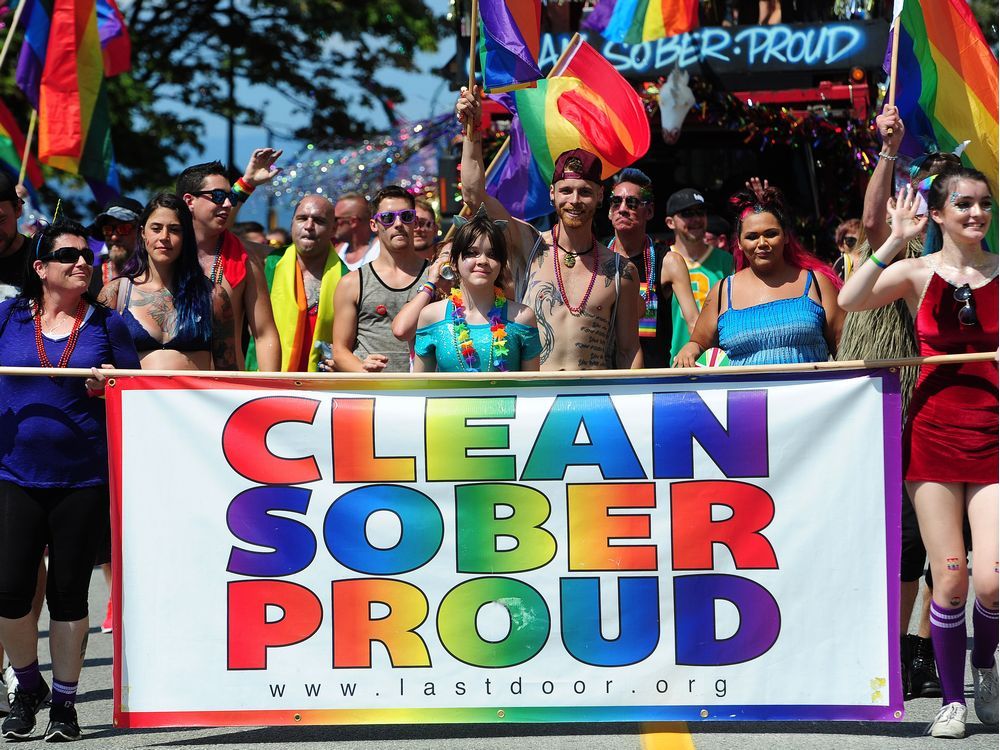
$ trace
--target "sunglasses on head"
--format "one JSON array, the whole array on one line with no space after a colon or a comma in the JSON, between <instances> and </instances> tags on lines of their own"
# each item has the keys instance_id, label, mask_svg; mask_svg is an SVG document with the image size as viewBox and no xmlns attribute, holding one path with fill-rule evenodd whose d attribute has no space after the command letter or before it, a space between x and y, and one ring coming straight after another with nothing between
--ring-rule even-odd
<instances>
[{"instance_id":1,"label":"sunglasses on head","mask_svg":"<svg viewBox=\"0 0 1000 750\"><path fill-rule=\"evenodd\" d=\"M109 238L114 235L122 236L131 233L135 226L134 222L125 222L123 223L107 223L101 226L101 232L105 238Z\"/></svg>"},{"instance_id":2,"label":"sunglasses on head","mask_svg":"<svg viewBox=\"0 0 1000 750\"><path fill-rule=\"evenodd\" d=\"M972 290L969 284L965 284L954 291L953 297L956 302L964 303L958 311L958 319L961 325L972 326L977 324L978 320Z\"/></svg>"},{"instance_id":3,"label":"sunglasses on head","mask_svg":"<svg viewBox=\"0 0 1000 750\"><path fill-rule=\"evenodd\" d=\"M51 251L38 259L44 262L52 261L67 264L75 264L82 256L88 265L92 265L94 261L94 252L89 248L63 247Z\"/></svg>"},{"instance_id":4,"label":"sunglasses on head","mask_svg":"<svg viewBox=\"0 0 1000 750\"><path fill-rule=\"evenodd\" d=\"M200 197L205 197L215 204L220 206L224 204L227 198L234 207L237 203L237 194L230 190L220 189L216 189L197 191L190 194Z\"/></svg>"},{"instance_id":5,"label":"sunglasses on head","mask_svg":"<svg viewBox=\"0 0 1000 750\"><path fill-rule=\"evenodd\" d=\"M858 242L858 238L853 236L846 236L842 239L842 243L849 248L854 248Z\"/></svg>"},{"instance_id":6,"label":"sunglasses on head","mask_svg":"<svg viewBox=\"0 0 1000 750\"><path fill-rule=\"evenodd\" d=\"M409 225L414 223L416 219L416 213L414 209L406 209L398 211L382 211L375 214L374 219L383 226L389 228L395 224L397 217L404 224Z\"/></svg>"},{"instance_id":7,"label":"sunglasses on head","mask_svg":"<svg viewBox=\"0 0 1000 750\"><path fill-rule=\"evenodd\" d=\"M643 200L634 196L624 196L612 195L609 200L610 207L613 209L617 209L624 203L627 209L635 211L641 206L647 205L650 202L647 200Z\"/></svg>"}]
</instances>

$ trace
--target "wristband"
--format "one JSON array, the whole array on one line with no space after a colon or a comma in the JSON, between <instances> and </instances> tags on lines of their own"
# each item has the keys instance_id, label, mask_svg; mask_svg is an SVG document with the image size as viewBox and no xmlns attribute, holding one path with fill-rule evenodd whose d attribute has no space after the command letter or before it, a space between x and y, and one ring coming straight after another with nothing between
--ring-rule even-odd
<instances>
[{"instance_id":1,"label":"wristband","mask_svg":"<svg viewBox=\"0 0 1000 750\"><path fill-rule=\"evenodd\" d=\"M879 158L894 162L898 158L897 156L888 154L884 152L880 152L878 155Z\"/></svg>"},{"instance_id":2,"label":"wristband","mask_svg":"<svg viewBox=\"0 0 1000 750\"><path fill-rule=\"evenodd\" d=\"M432 302L436 299L437 293L437 289L435 285L429 282L424 282L421 287L420 292L426 292L429 296Z\"/></svg>"},{"instance_id":3,"label":"wristband","mask_svg":"<svg viewBox=\"0 0 1000 750\"><path fill-rule=\"evenodd\" d=\"M874 252L868 259L877 266L881 270L888 268L888 264L883 262L877 258Z\"/></svg>"},{"instance_id":4,"label":"wristband","mask_svg":"<svg viewBox=\"0 0 1000 750\"><path fill-rule=\"evenodd\" d=\"M254 191L256 189L248 183L241 177L232 186L233 191L241 202L246 201Z\"/></svg>"}]
</instances>

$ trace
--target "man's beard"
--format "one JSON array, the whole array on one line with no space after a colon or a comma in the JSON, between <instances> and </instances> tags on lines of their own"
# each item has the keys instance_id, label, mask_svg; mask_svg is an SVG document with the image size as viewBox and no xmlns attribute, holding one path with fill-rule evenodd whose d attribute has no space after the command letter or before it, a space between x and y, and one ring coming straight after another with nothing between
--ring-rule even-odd
<instances>
[{"instance_id":1,"label":"man's beard","mask_svg":"<svg viewBox=\"0 0 1000 750\"><path fill-rule=\"evenodd\" d=\"M113 245L108 246L109 260L114 267L121 269L131 256L133 252L120 245Z\"/></svg>"},{"instance_id":2,"label":"man's beard","mask_svg":"<svg viewBox=\"0 0 1000 750\"><path fill-rule=\"evenodd\" d=\"M575 216L568 213L568 207L562 206L557 209L558 217L561 223L568 228L577 228L591 225L594 217L594 211L586 211L584 208L582 214Z\"/></svg>"}]
</instances>

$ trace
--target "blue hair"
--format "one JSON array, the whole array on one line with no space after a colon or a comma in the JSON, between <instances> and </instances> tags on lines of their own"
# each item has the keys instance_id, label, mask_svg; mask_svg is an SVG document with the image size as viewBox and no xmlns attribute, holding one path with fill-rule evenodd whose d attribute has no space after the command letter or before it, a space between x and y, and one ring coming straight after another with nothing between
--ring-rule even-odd
<instances>
[{"instance_id":1,"label":"blue hair","mask_svg":"<svg viewBox=\"0 0 1000 750\"><path fill-rule=\"evenodd\" d=\"M172 293L177 322L175 336L210 339L212 330L212 305L213 283L205 276L198 259L197 243L190 209L182 199L171 193L160 193L147 204L140 218L136 249L123 270L123 275L133 281L148 274L149 258L142 231L153 212L160 207L175 213L182 228L182 246L180 255L175 264Z\"/></svg>"}]
</instances>

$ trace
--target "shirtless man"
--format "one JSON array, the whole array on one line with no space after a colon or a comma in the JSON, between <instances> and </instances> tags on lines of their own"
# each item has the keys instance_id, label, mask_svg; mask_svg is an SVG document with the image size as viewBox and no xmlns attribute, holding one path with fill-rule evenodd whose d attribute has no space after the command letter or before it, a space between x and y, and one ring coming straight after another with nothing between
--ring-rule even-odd
<instances>
[{"instance_id":1,"label":"shirtless man","mask_svg":"<svg viewBox=\"0 0 1000 750\"><path fill-rule=\"evenodd\" d=\"M593 230L593 218L602 201L602 166L598 157L580 148L561 154L556 161L550 193L558 219L556 226L541 235L524 221L512 220L506 232L516 297L535 312L542 344L540 370L556 371L642 368L643 362L638 333L638 274L633 263L598 242ZM472 91L463 89L455 109L462 124L471 119L476 125L471 141L466 134L463 145L462 172L463 201L474 209L484 202L492 219L512 219L505 208L485 192L485 173L478 122L481 112L478 86Z\"/></svg>"},{"instance_id":2,"label":"shirtless man","mask_svg":"<svg viewBox=\"0 0 1000 750\"><path fill-rule=\"evenodd\" d=\"M200 263L207 276L224 287L232 303L236 340L241 339L245 315L256 344L259 370L276 372L281 370L280 341L273 317L262 260L256 254L248 253L238 238L226 229L237 200L222 164L218 161L189 167L182 172L177 181L176 192L188 205L192 213ZM237 346L238 366L244 366L242 347Z\"/></svg>"}]
</instances>

